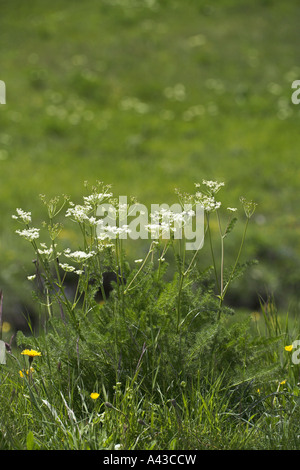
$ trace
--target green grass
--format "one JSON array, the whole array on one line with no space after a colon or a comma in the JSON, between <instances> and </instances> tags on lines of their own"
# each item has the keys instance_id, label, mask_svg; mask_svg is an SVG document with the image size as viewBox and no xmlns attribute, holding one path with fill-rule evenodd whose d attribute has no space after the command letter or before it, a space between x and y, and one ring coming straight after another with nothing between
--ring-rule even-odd
<instances>
[{"instance_id":1,"label":"green grass","mask_svg":"<svg viewBox=\"0 0 300 470\"><path fill-rule=\"evenodd\" d=\"M18 275L29 262L24 252L16 246L10 217L16 207L32 208L39 194L55 195L65 193L78 198L84 179L93 182L97 179L112 184L116 193L136 196L143 203L168 202L175 186L188 191L195 181L206 179L225 180L229 195L237 201L241 194L258 201L257 224L252 233L253 247L248 256L258 257L261 265L253 274L253 285L259 290L263 281L265 289L274 293L284 310L298 304L297 285L299 278L299 250L296 245L299 234L298 180L299 108L291 103L291 82L300 77L297 56L299 8L296 1L281 3L270 1L243 2L223 1L214 6L207 2L181 2L89 1L84 3L55 1L49 3L34 1L30 5L18 0L1 3L1 78L7 84L7 104L1 107L0 155L1 159L1 282L11 296L16 284L21 296L26 296ZM37 208L36 217L42 217Z\"/></svg>"}]
</instances>

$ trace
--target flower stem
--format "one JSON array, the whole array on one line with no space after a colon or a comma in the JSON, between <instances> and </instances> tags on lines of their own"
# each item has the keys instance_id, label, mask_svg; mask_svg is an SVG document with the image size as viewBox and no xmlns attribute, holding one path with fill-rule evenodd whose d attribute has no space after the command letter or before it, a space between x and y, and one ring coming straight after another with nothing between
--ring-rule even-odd
<instances>
[{"instance_id":1,"label":"flower stem","mask_svg":"<svg viewBox=\"0 0 300 470\"><path fill-rule=\"evenodd\" d=\"M237 257L229 278L225 286L222 290L221 292L220 299L219 307L221 308L227 291L231 282L237 267L240 257L244 243L248 226L249 220L249 218L247 217L241 242ZM219 310L219 319L221 314L221 310Z\"/></svg>"},{"instance_id":2,"label":"flower stem","mask_svg":"<svg viewBox=\"0 0 300 470\"><path fill-rule=\"evenodd\" d=\"M210 247L213 264L216 281L216 285L218 292L220 288L219 286L219 282L217 273L216 264L215 260L213 247L212 243L211 232L209 221L209 215L210 214L206 213L207 225L207 231L208 231Z\"/></svg>"}]
</instances>

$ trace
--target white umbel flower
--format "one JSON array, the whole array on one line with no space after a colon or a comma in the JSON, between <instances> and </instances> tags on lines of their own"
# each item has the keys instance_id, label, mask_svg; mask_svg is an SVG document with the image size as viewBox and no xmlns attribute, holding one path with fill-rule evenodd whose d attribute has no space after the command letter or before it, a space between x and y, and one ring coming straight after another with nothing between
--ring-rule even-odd
<instances>
[{"instance_id":1,"label":"white umbel flower","mask_svg":"<svg viewBox=\"0 0 300 470\"><path fill-rule=\"evenodd\" d=\"M214 200L216 199L212 196L208 196L202 193L198 192L197 192L195 196L196 196L196 203L201 205L205 211L209 212L213 211L217 209L221 206L221 202Z\"/></svg>"},{"instance_id":2,"label":"white umbel flower","mask_svg":"<svg viewBox=\"0 0 300 470\"><path fill-rule=\"evenodd\" d=\"M207 186L212 193L217 193L220 189L225 184L224 182L220 182L209 180L203 180L202 183L203 185Z\"/></svg>"},{"instance_id":3,"label":"white umbel flower","mask_svg":"<svg viewBox=\"0 0 300 470\"><path fill-rule=\"evenodd\" d=\"M64 252L65 256L71 259L75 262L79 262L77 263L83 262L87 260L95 255L95 252L93 251L87 253L83 251L79 251L71 252L71 250L70 249L66 249Z\"/></svg>"},{"instance_id":4,"label":"white umbel flower","mask_svg":"<svg viewBox=\"0 0 300 470\"><path fill-rule=\"evenodd\" d=\"M23 221L25 224L29 224L31 221L31 212L26 212L19 208L16 209L17 215L12 215L12 218Z\"/></svg>"},{"instance_id":5,"label":"white umbel flower","mask_svg":"<svg viewBox=\"0 0 300 470\"><path fill-rule=\"evenodd\" d=\"M66 217L70 217L73 220L77 222L83 222L90 217L87 216L92 209L91 205L86 204L88 205L75 205L75 206L68 209L66 213Z\"/></svg>"},{"instance_id":6,"label":"white umbel flower","mask_svg":"<svg viewBox=\"0 0 300 470\"><path fill-rule=\"evenodd\" d=\"M88 196L84 196L83 198L85 202L85 203L92 204L100 204L104 200L113 196L113 194L111 193L96 193Z\"/></svg>"},{"instance_id":7,"label":"white umbel flower","mask_svg":"<svg viewBox=\"0 0 300 470\"><path fill-rule=\"evenodd\" d=\"M66 263L61 263L59 264L62 269L67 272L71 272L75 271L75 267L70 265Z\"/></svg>"},{"instance_id":8,"label":"white umbel flower","mask_svg":"<svg viewBox=\"0 0 300 470\"><path fill-rule=\"evenodd\" d=\"M30 229L25 229L21 231L20 230L16 230L16 233L20 235L22 237L31 242L36 239L39 238L39 230L41 229L33 228L28 228Z\"/></svg>"}]
</instances>

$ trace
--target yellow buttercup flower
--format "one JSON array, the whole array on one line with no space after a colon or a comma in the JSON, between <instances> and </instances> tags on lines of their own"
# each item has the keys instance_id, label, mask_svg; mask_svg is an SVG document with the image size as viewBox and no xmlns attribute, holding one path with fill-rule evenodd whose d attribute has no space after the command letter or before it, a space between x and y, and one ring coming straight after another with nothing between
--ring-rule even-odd
<instances>
[{"instance_id":1,"label":"yellow buttercup flower","mask_svg":"<svg viewBox=\"0 0 300 470\"><path fill-rule=\"evenodd\" d=\"M284 385L286 383L286 379L282 381L281 380L280 385Z\"/></svg>"},{"instance_id":2,"label":"yellow buttercup flower","mask_svg":"<svg viewBox=\"0 0 300 470\"><path fill-rule=\"evenodd\" d=\"M287 345L286 347L285 345L285 350L289 352L292 351L293 347L293 345Z\"/></svg>"},{"instance_id":3,"label":"yellow buttercup flower","mask_svg":"<svg viewBox=\"0 0 300 470\"><path fill-rule=\"evenodd\" d=\"M94 400L96 400L100 395L98 393L94 392L90 394L90 397Z\"/></svg>"},{"instance_id":4,"label":"yellow buttercup flower","mask_svg":"<svg viewBox=\"0 0 300 470\"><path fill-rule=\"evenodd\" d=\"M37 356L41 356L41 352L39 352L35 350L31 349L31 350L26 349L21 352L22 355L26 355L32 358L36 357Z\"/></svg>"}]
</instances>

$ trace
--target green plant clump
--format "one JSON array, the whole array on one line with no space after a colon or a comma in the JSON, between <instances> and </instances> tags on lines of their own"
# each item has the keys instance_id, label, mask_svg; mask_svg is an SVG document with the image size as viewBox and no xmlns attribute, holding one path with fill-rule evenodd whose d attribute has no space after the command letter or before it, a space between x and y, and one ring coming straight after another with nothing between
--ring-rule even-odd
<instances>
[{"instance_id":1,"label":"green plant clump","mask_svg":"<svg viewBox=\"0 0 300 470\"><path fill-rule=\"evenodd\" d=\"M7 364L0 368L0 393L3 402L0 425L0 447L10 449L184 449L299 448L299 426L298 395L299 365L291 360L293 347L288 327L282 329L271 301L262 305L263 325L248 315L235 320L235 313L227 302L227 292L249 263L240 263L248 225L256 207L255 203L241 199L245 223L235 261L228 266L225 262L225 241L238 222L236 207L224 210L217 196L224 183L203 180L192 194L177 194L182 213L161 209L146 227L151 237L146 254L131 266L126 257L124 241L130 233L130 225L122 223L122 213L133 206L122 207L106 185L98 182L83 199L83 204L73 204L66 196L48 201L40 196L47 210L47 220L40 229L33 227L31 213L18 208L14 218L24 226L17 233L32 244L35 254L35 273L27 277L35 284L34 296L40 312L39 329L28 336L18 331L16 348L6 354ZM200 205L203 211L205 244L193 250L187 250L186 223ZM74 222L81 236L78 246L68 246L63 235ZM104 226L98 210L105 205L116 224ZM200 254L205 247L211 252L211 266L201 266ZM176 237L175 225L182 223L181 237Z\"/></svg>"}]
</instances>

